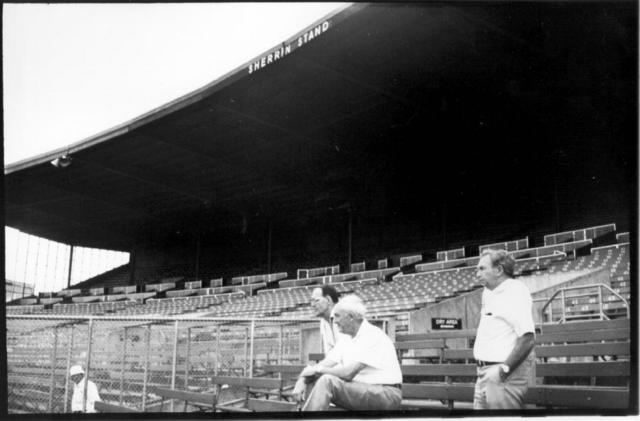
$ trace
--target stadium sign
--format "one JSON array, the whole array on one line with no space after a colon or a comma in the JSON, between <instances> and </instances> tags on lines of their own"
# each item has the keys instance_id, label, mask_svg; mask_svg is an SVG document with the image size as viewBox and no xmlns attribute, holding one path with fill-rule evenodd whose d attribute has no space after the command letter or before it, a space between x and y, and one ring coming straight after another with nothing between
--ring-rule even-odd
<instances>
[{"instance_id":1,"label":"stadium sign","mask_svg":"<svg viewBox=\"0 0 640 421\"><path fill-rule=\"evenodd\" d=\"M329 21L327 20L305 32L296 39L288 44L283 43L280 47L265 54L248 65L248 73L250 74L260 69L265 67L289 54L294 49L302 46L328 30L330 25Z\"/></svg>"},{"instance_id":2,"label":"stadium sign","mask_svg":"<svg viewBox=\"0 0 640 421\"><path fill-rule=\"evenodd\" d=\"M432 326L432 330L462 330L461 319L447 318L432 318L431 321Z\"/></svg>"}]
</instances>

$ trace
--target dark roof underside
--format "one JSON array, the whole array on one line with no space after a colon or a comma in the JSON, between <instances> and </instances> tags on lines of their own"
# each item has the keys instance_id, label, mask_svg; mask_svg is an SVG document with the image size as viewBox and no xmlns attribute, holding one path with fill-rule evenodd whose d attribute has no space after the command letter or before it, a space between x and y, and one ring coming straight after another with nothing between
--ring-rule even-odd
<instances>
[{"instance_id":1,"label":"dark roof underside","mask_svg":"<svg viewBox=\"0 0 640 421\"><path fill-rule=\"evenodd\" d=\"M464 214L517 214L523 217L550 206L553 193L567 206L600 200L598 207L627 209L633 193L636 103L637 10L634 3L515 3L479 4L357 5L332 18L330 28L288 55L251 74L245 68L184 104L132 125L107 141L73 149L71 166L61 170L42 160L6 167L6 224L30 233L71 244L122 250L151 236L161 238L179 230L225 230L258 216L296 218L350 205L371 215L423 211L446 204Z\"/></svg>"}]
</instances>

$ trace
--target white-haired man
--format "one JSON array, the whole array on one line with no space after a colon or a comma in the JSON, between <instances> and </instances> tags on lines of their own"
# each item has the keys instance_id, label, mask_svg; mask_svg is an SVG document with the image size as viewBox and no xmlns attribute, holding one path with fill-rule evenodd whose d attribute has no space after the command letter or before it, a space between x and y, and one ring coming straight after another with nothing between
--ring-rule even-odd
<instances>
[{"instance_id":1,"label":"white-haired man","mask_svg":"<svg viewBox=\"0 0 640 421\"><path fill-rule=\"evenodd\" d=\"M70 379L74 382L71 404L71 409L74 413L78 412L95 413L96 411L94 405L96 401L101 401L97 387L93 381L84 378L86 374L80 365L75 365L70 368ZM86 408L83 404L85 392L85 383L86 385Z\"/></svg>"},{"instance_id":2,"label":"white-haired man","mask_svg":"<svg viewBox=\"0 0 640 421\"><path fill-rule=\"evenodd\" d=\"M392 410L400 408L402 397L401 390L402 376L395 348L389 337L380 329L372 325L365 319L366 309L361 299L353 294L342 298L334 307L334 322L342 332L350 337L338 342L322 361L315 365L306 367L296 385L296 389L301 389L306 382L305 378L316 378L315 382L302 408L303 411L317 411L328 410L331 403L348 410ZM297 397L302 400L301 392Z\"/></svg>"}]
</instances>

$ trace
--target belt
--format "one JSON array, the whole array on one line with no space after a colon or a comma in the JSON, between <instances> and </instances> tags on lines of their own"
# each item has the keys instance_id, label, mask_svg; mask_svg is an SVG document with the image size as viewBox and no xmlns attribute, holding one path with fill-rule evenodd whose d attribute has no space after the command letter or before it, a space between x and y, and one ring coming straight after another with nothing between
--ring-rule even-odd
<instances>
[{"instance_id":1,"label":"belt","mask_svg":"<svg viewBox=\"0 0 640 421\"><path fill-rule=\"evenodd\" d=\"M478 360L479 361L476 361L478 367L483 367L493 365L502 364L502 362L494 362Z\"/></svg>"},{"instance_id":2,"label":"belt","mask_svg":"<svg viewBox=\"0 0 640 421\"><path fill-rule=\"evenodd\" d=\"M400 384L381 384L381 386L393 387L396 388L401 389L402 387L402 385Z\"/></svg>"}]
</instances>

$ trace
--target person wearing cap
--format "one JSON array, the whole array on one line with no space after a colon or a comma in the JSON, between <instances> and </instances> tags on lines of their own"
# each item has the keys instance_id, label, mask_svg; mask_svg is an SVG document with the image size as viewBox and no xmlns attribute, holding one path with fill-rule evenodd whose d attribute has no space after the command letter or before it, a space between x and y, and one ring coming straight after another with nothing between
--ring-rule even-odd
<instances>
[{"instance_id":1,"label":"person wearing cap","mask_svg":"<svg viewBox=\"0 0 640 421\"><path fill-rule=\"evenodd\" d=\"M101 401L96 384L90 380L85 379L85 373L83 369L80 365L73 365L70 370L70 377L74 384L71 405L71 411L74 413L84 412L89 413L93 413L97 412L94 405L96 401ZM83 409L85 386L86 384L86 407Z\"/></svg>"},{"instance_id":2,"label":"person wearing cap","mask_svg":"<svg viewBox=\"0 0 640 421\"><path fill-rule=\"evenodd\" d=\"M533 318L531 293L522 281L514 279L515 259L505 251L488 249L482 252L478 263L476 277L485 286L482 295L481 316L476 335L473 352L477 365L477 380L475 385L473 409L524 409L524 396L530 384L534 382L535 346L535 328Z\"/></svg>"},{"instance_id":3,"label":"person wearing cap","mask_svg":"<svg viewBox=\"0 0 640 421\"><path fill-rule=\"evenodd\" d=\"M402 375L395 348L390 338L379 328L371 324L365 319L366 307L359 297L352 294L342 298L334 307L334 320L341 332L349 336L347 339L338 341L333 349L318 364L306 367L301 374L301 378L311 378L313 386L301 409L305 411L327 411L331 404L350 410L394 410L400 408L402 397L401 387Z\"/></svg>"}]
</instances>

